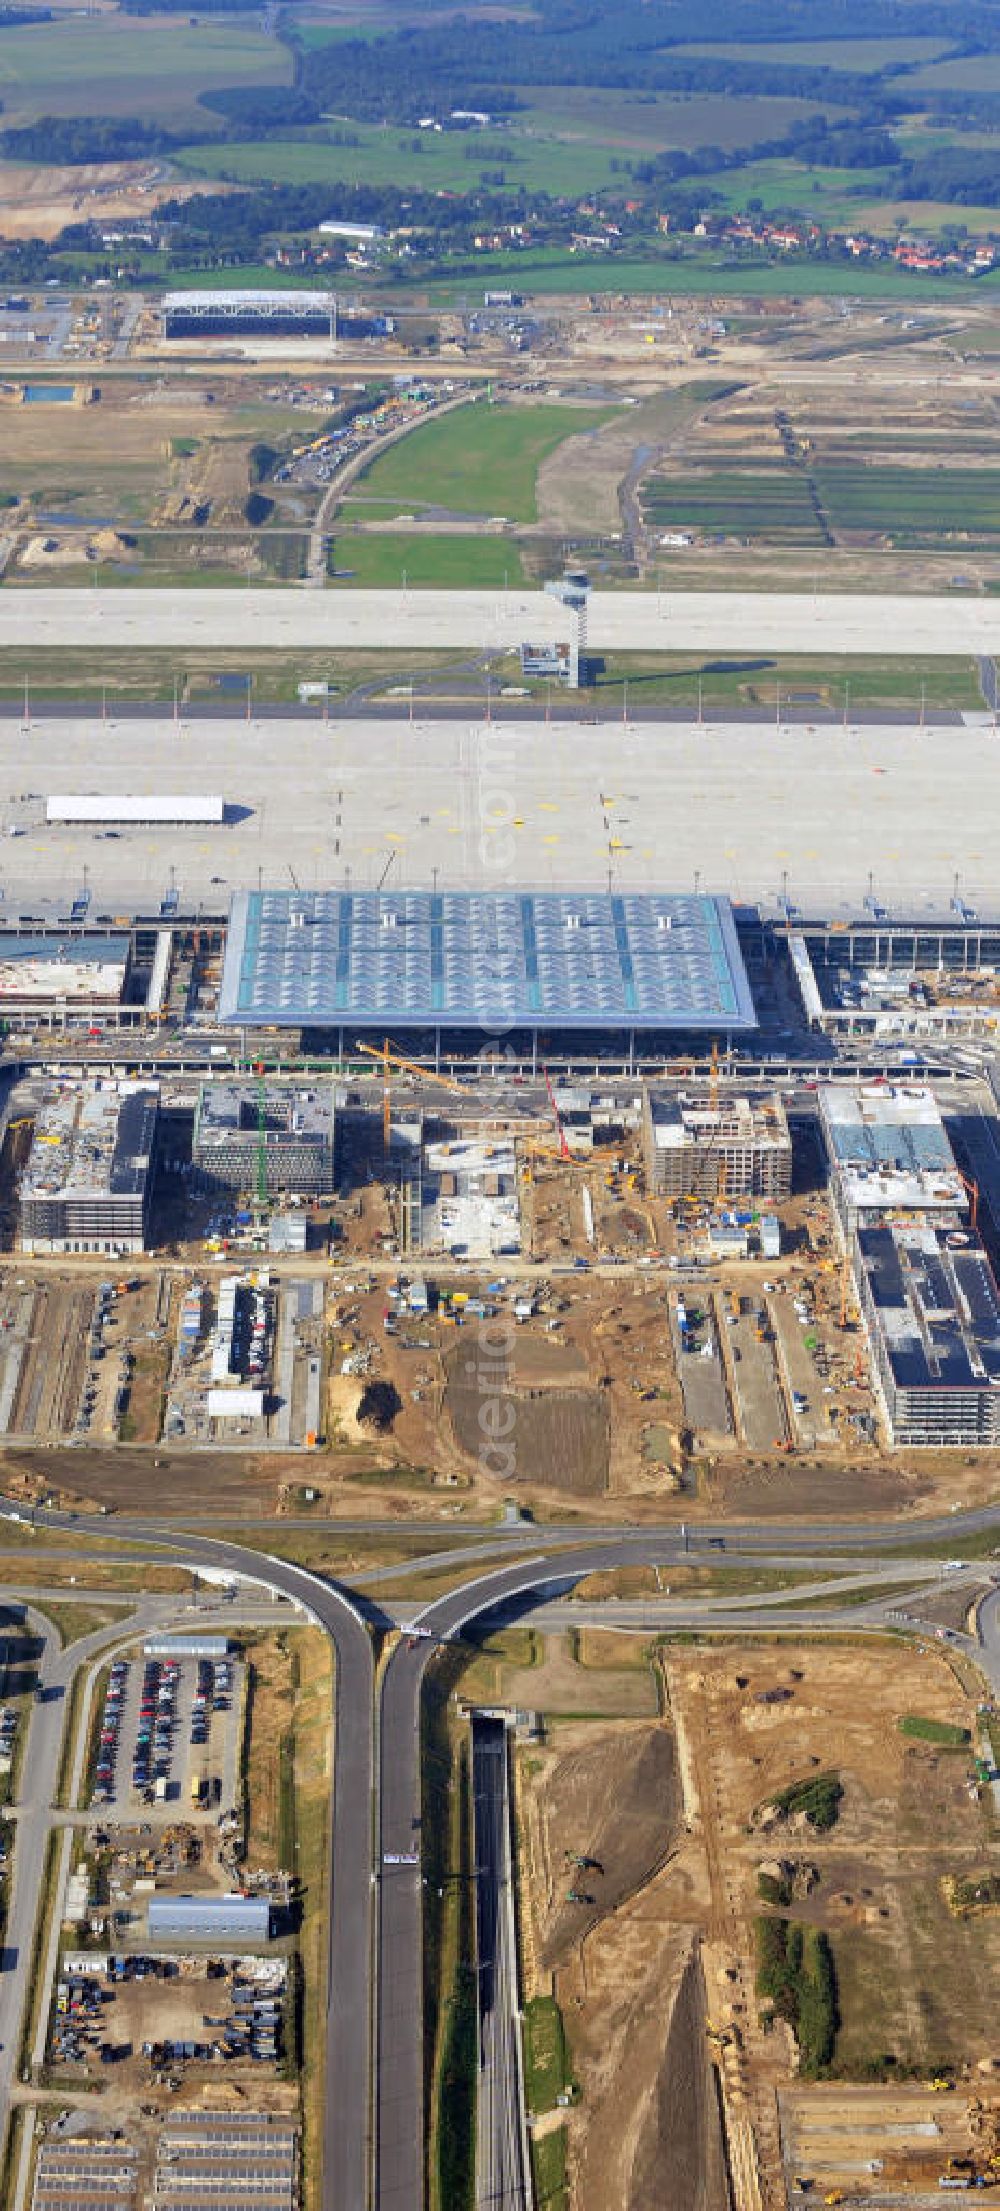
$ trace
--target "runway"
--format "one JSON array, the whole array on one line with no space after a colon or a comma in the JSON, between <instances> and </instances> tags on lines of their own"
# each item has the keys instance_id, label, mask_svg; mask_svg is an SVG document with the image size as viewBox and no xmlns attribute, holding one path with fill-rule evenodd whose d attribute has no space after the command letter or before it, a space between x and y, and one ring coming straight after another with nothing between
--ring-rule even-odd
<instances>
[{"instance_id":1,"label":"runway","mask_svg":"<svg viewBox=\"0 0 1000 2211\"><path fill-rule=\"evenodd\" d=\"M238 650L255 656L264 651L469 649L497 654L517 647L524 640L554 640L565 634L565 613L554 599L539 591L355 590L333 586L318 592L299 587L161 590L97 585L90 587L7 588L0 593L0 650ZM600 652L779 653L813 655L990 655L1000 647L1000 610L994 601L968 594L902 595L896 594L594 591L588 606L589 649Z\"/></svg>"}]
</instances>

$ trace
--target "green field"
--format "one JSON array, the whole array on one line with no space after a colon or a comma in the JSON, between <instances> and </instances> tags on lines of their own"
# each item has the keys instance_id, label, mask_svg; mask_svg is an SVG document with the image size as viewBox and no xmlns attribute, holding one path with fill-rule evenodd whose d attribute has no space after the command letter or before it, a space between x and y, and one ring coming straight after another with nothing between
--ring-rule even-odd
<instances>
[{"instance_id":1,"label":"green field","mask_svg":"<svg viewBox=\"0 0 1000 2211\"><path fill-rule=\"evenodd\" d=\"M400 588L405 581L405 588L499 588L524 582L518 546L503 538L462 535L389 533L370 535L337 531L333 541L330 576L362 588Z\"/></svg>"},{"instance_id":2,"label":"green field","mask_svg":"<svg viewBox=\"0 0 1000 2211\"><path fill-rule=\"evenodd\" d=\"M470 192L501 177L508 184L560 195L609 185L612 179L611 157L602 147L585 149L557 141L493 131L447 135L387 128L352 121L343 131L355 143L335 145L319 131L300 137L232 145L198 144L184 148L177 160L188 171L243 182L311 183L324 181L429 191Z\"/></svg>"},{"instance_id":3,"label":"green field","mask_svg":"<svg viewBox=\"0 0 1000 2211\"><path fill-rule=\"evenodd\" d=\"M1000 537L1000 469L916 469L858 465L826 466L819 462L812 472L824 507L835 530L873 532L885 535L897 546L932 545L958 536L994 545Z\"/></svg>"},{"instance_id":4,"label":"green field","mask_svg":"<svg viewBox=\"0 0 1000 2211\"><path fill-rule=\"evenodd\" d=\"M886 172L870 168L811 167L791 159L779 157L748 162L737 171L717 171L701 180L721 206L736 212L756 200L767 215L779 213L802 219L811 218L826 228L855 228L892 238L898 227L913 227L922 233L933 232L947 224L961 221L967 230L989 232L997 227L997 209L928 202L907 202L877 197ZM939 136L936 143L957 143Z\"/></svg>"},{"instance_id":5,"label":"green field","mask_svg":"<svg viewBox=\"0 0 1000 2211\"><path fill-rule=\"evenodd\" d=\"M770 543L822 545L823 533L812 506L806 471L778 464L757 470L719 470L690 477L650 476L643 488L643 510L648 526L658 531L689 528L700 533L716 533L765 540Z\"/></svg>"},{"instance_id":6,"label":"green field","mask_svg":"<svg viewBox=\"0 0 1000 2211\"><path fill-rule=\"evenodd\" d=\"M653 92L573 86L539 87L520 85L516 92L524 107L512 123L512 134L526 131L608 148L613 152L636 150L645 154L668 149L691 150L707 145L728 152L784 135L792 123L823 112L835 119L847 112L840 106L788 96Z\"/></svg>"},{"instance_id":7,"label":"green field","mask_svg":"<svg viewBox=\"0 0 1000 2211\"><path fill-rule=\"evenodd\" d=\"M907 81L907 88L918 91L967 91L979 94L1000 92L1000 53L972 55L949 61L934 63L913 74Z\"/></svg>"},{"instance_id":8,"label":"green field","mask_svg":"<svg viewBox=\"0 0 1000 2211\"><path fill-rule=\"evenodd\" d=\"M519 405L492 407L483 400L420 426L374 462L361 480L365 493L397 503L402 511L429 505L462 515L503 515L512 521L533 522L536 518L536 478L539 465L567 438L598 428L618 410L556 405Z\"/></svg>"},{"instance_id":9,"label":"green field","mask_svg":"<svg viewBox=\"0 0 1000 2211\"><path fill-rule=\"evenodd\" d=\"M813 168L795 160L778 157L749 162L738 171L717 171L701 180L720 205L733 211L745 209L750 201L757 199L766 214L780 212L812 218L824 226L860 225L859 206L878 190L883 172L875 169ZM879 230L892 231L892 211L888 202L870 211L871 227L876 223Z\"/></svg>"},{"instance_id":10,"label":"green field","mask_svg":"<svg viewBox=\"0 0 1000 2211\"><path fill-rule=\"evenodd\" d=\"M940 547L956 540L994 545L1000 535L1000 469L896 466L818 459L806 469L778 462L753 469L706 470L689 476L649 477L643 489L643 508L649 526L658 531L690 528L700 534L730 536L777 545L823 543L823 516L835 535L855 532L872 533L898 547Z\"/></svg>"},{"instance_id":11,"label":"green field","mask_svg":"<svg viewBox=\"0 0 1000 2211\"><path fill-rule=\"evenodd\" d=\"M561 196L611 186L631 169L631 156L711 145L726 151L781 136L793 123L823 111L818 103L795 99L655 95L636 103L629 93L570 89L540 93L522 90L527 108L506 128L447 133L394 128L352 120L337 129L350 144L335 144L319 129L278 139L234 145L196 144L184 149L178 160L186 169L251 182L344 182L466 192L501 175L507 184Z\"/></svg>"},{"instance_id":12,"label":"green field","mask_svg":"<svg viewBox=\"0 0 1000 2211\"><path fill-rule=\"evenodd\" d=\"M601 694L616 693L624 700L624 683L632 706L663 705L695 710L700 696L706 715L750 703L771 709L780 700L823 705L839 713L848 701L852 707L895 707L919 715L920 705L957 710L982 710L983 700L974 662L965 659L892 655L883 660L865 656L810 658L803 656L748 656L742 659L684 655L607 655L596 687ZM544 696L543 684L534 687Z\"/></svg>"},{"instance_id":13,"label":"green field","mask_svg":"<svg viewBox=\"0 0 1000 2211\"><path fill-rule=\"evenodd\" d=\"M190 21L182 16L133 18L109 13L5 29L0 37L0 90L5 128L50 115L72 117L133 116L177 127L211 127L209 113L198 105L198 93L224 86L286 84L291 80L291 57L284 47L261 33L257 16Z\"/></svg>"},{"instance_id":14,"label":"green field","mask_svg":"<svg viewBox=\"0 0 1000 2211\"><path fill-rule=\"evenodd\" d=\"M872 74L917 62L931 62L952 43L946 38L922 37L912 38L861 38L684 44L672 50L680 57L732 59L748 63L783 64L792 67L824 67L855 74Z\"/></svg>"},{"instance_id":15,"label":"green field","mask_svg":"<svg viewBox=\"0 0 1000 2211\"><path fill-rule=\"evenodd\" d=\"M646 257L571 255L558 249L540 249L530 252L491 255L488 260L467 261L426 285L426 296L435 306L467 298L470 281L515 285L530 295L572 296L613 293L647 297L707 296L719 300L825 297L895 301L977 300L1000 287L1000 273L978 279L975 286L956 278L913 275L890 264L867 266L836 260L783 261L775 264L713 253L655 254Z\"/></svg>"}]
</instances>

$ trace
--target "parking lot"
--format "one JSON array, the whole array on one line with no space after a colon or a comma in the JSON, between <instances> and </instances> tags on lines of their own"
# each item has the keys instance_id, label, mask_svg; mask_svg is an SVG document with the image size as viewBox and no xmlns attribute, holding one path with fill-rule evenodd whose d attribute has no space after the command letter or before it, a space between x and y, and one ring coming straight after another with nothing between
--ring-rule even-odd
<instances>
[{"instance_id":1,"label":"parking lot","mask_svg":"<svg viewBox=\"0 0 1000 2211\"><path fill-rule=\"evenodd\" d=\"M830 1399L825 1393L827 1387L817 1369L812 1355L806 1347L803 1325L795 1311L790 1294L776 1293L769 1301L769 1309L775 1330L778 1364L786 1380L789 1402L792 1406L794 1425L801 1443L810 1448L834 1444L836 1437L829 1410Z\"/></svg>"},{"instance_id":2,"label":"parking lot","mask_svg":"<svg viewBox=\"0 0 1000 2211\"><path fill-rule=\"evenodd\" d=\"M750 1449L763 1452L785 1443L788 1437L788 1417L775 1365L772 1334L765 1304L760 1297L723 1296L720 1291L716 1300L723 1324L723 1338L728 1356L734 1406L741 1435ZM721 1307L727 1308L723 1319Z\"/></svg>"},{"instance_id":3,"label":"parking lot","mask_svg":"<svg viewBox=\"0 0 1000 2211\"><path fill-rule=\"evenodd\" d=\"M707 1291L699 1295L693 1288L685 1293L685 1308L692 1324L685 1334L683 1349L674 1300L670 1300L671 1333L684 1403L685 1418L692 1431L702 1438L718 1440L732 1435L732 1421L711 1298ZM694 1318L696 1312L705 1315L699 1323Z\"/></svg>"},{"instance_id":4,"label":"parking lot","mask_svg":"<svg viewBox=\"0 0 1000 2211\"><path fill-rule=\"evenodd\" d=\"M232 1807L238 1787L239 1722L243 1693L243 1667L232 1658L216 1663L209 1659L116 1658L110 1670L98 1729L92 1801L95 1808L125 1810L144 1805L147 1818L175 1821L180 1804L188 1816L217 1817L220 1806Z\"/></svg>"},{"instance_id":5,"label":"parking lot","mask_svg":"<svg viewBox=\"0 0 1000 2211\"><path fill-rule=\"evenodd\" d=\"M105 2065L126 2066L134 2077L134 2060L145 2061L142 2071L226 2062L274 2066L282 2055L284 1999L288 1972L284 1960L206 1958L68 1952L57 1988L50 2060L59 2067L90 2073Z\"/></svg>"}]
</instances>

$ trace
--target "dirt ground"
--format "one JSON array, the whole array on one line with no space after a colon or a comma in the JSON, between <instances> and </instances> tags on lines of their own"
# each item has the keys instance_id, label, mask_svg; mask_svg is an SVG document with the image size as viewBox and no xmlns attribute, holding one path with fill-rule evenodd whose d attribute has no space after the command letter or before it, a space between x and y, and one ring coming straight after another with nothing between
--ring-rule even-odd
<instances>
[{"instance_id":1,"label":"dirt ground","mask_svg":"<svg viewBox=\"0 0 1000 2211\"><path fill-rule=\"evenodd\" d=\"M208 191L226 190L226 186L176 177L166 179L160 162L114 162L70 167L0 164L0 231L6 238L53 238L67 225L89 221L112 222L149 216L166 199L187 199Z\"/></svg>"},{"instance_id":2,"label":"dirt ground","mask_svg":"<svg viewBox=\"0 0 1000 2211\"><path fill-rule=\"evenodd\" d=\"M222 519L231 519L234 485L247 482L247 454L250 444L301 427L301 417L279 401L258 400L218 373L183 389L168 380L154 391L125 377L99 387L102 396L89 406L41 407L26 405L0 407L0 486L16 493L23 503L19 521L26 527L36 509L72 512L83 528L96 520L125 528L155 520L169 492L205 478L209 503L216 487L230 502ZM195 440L194 454L185 450Z\"/></svg>"},{"instance_id":3,"label":"dirt ground","mask_svg":"<svg viewBox=\"0 0 1000 2211\"><path fill-rule=\"evenodd\" d=\"M760 1909L759 1868L777 1862L804 1870L809 1892L792 1906L795 1917L825 1930L832 1945L840 2016L833 2068L861 2077L880 2064L924 2071L992 2058L995 2048L995 1977L1000 1958L1000 1922L955 1922L940 1887L947 1872L979 1867L992 1846L992 1812L967 1786L971 1753L949 1753L901 1735L898 1720L907 1712L974 1728L975 1712L943 1653L892 1646L784 1646L669 1654L670 1706L682 1741L688 1805L696 1803L713 1890L709 1936L716 2011L740 2026L748 2106L766 2174L779 2152L774 2096L792 2075L789 2041L762 2035L753 1990L752 1925ZM836 1825L826 1834L767 1812L779 1790L820 1770L838 1773L845 1791ZM778 1691L782 1702L760 1701Z\"/></svg>"},{"instance_id":4,"label":"dirt ground","mask_svg":"<svg viewBox=\"0 0 1000 2211\"><path fill-rule=\"evenodd\" d=\"M280 1463L267 1457L224 1452L153 1453L121 1446L105 1449L82 1446L54 1461L51 1452L19 1449L0 1455L5 1487L11 1474L37 1481L45 1490L53 1485L72 1506L91 1503L107 1506L110 1512L161 1511L193 1516L231 1514L235 1523L243 1510L265 1515L277 1509L280 1478Z\"/></svg>"},{"instance_id":5,"label":"dirt ground","mask_svg":"<svg viewBox=\"0 0 1000 2211\"><path fill-rule=\"evenodd\" d=\"M673 1733L665 1725L585 1726L560 1727L557 1741L542 1754L525 1751L520 1766L522 1865L531 1867L532 1914L526 1948L532 1988L554 1993L562 2011L574 2074L583 2092L569 2122L573 2211L728 2211L717 2097L705 2033L705 2008L689 1881L678 1874L678 1849L684 1837L681 1789ZM570 1903L569 1890L594 1901Z\"/></svg>"},{"instance_id":6,"label":"dirt ground","mask_svg":"<svg viewBox=\"0 0 1000 2211\"><path fill-rule=\"evenodd\" d=\"M655 1725L573 1721L519 1754L519 1809L528 1988L554 1994L561 2005L581 2100L569 2119L573 2211L714 2210L725 2203L715 2101L721 2095L735 2199L742 2211L784 2206L793 2170L859 2185L849 2134L822 2119L833 2089L796 2082L795 2040L784 2026L765 2034L755 1993L754 1922L763 1909L759 1869L782 1865L795 1885L791 1916L825 1931L833 1949L840 2019L832 2070L847 2077L837 2096L875 2098L866 2139L902 2191L968 2145L968 2099L984 2094L1000 2057L994 2024L1000 1914L955 1920L941 1885L949 1873L978 1871L992 1863L993 1809L967 1786L972 1751L951 1752L900 1734L899 1719L907 1712L976 1729L975 1707L943 1651L886 1644L782 1644L670 1650L664 1656L668 1717ZM825 1833L772 1810L779 1791L820 1771L837 1773L844 1791L836 1824ZM960 2084L936 2132L923 2109L891 2113L891 2098L930 2097L930 2076L942 2068ZM852 2088L876 2069L923 2075L923 2090ZM779 2098L793 2097L795 2120L779 2123ZM702 2198L682 2175L701 2174ZM657 2195L669 2173L677 2194Z\"/></svg>"}]
</instances>

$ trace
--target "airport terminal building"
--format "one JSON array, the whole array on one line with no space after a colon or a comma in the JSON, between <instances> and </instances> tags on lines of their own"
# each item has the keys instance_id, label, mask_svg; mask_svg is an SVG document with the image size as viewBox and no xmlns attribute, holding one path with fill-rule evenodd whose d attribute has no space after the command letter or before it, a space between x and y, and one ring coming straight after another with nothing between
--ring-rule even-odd
<instances>
[{"instance_id":1,"label":"airport terminal building","mask_svg":"<svg viewBox=\"0 0 1000 2211\"><path fill-rule=\"evenodd\" d=\"M341 1058L362 1033L461 1041L463 1050L498 1039L577 1038L634 1037L636 1033L710 1035L728 1039L756 1028L756 1014L730 901L723 897L663 893L519 891L308 892L265 890L238 893L232 902L219 1005L220 1021L238 1028L306 1029L329 1039Z\"/></svg>"}]
</instances>

